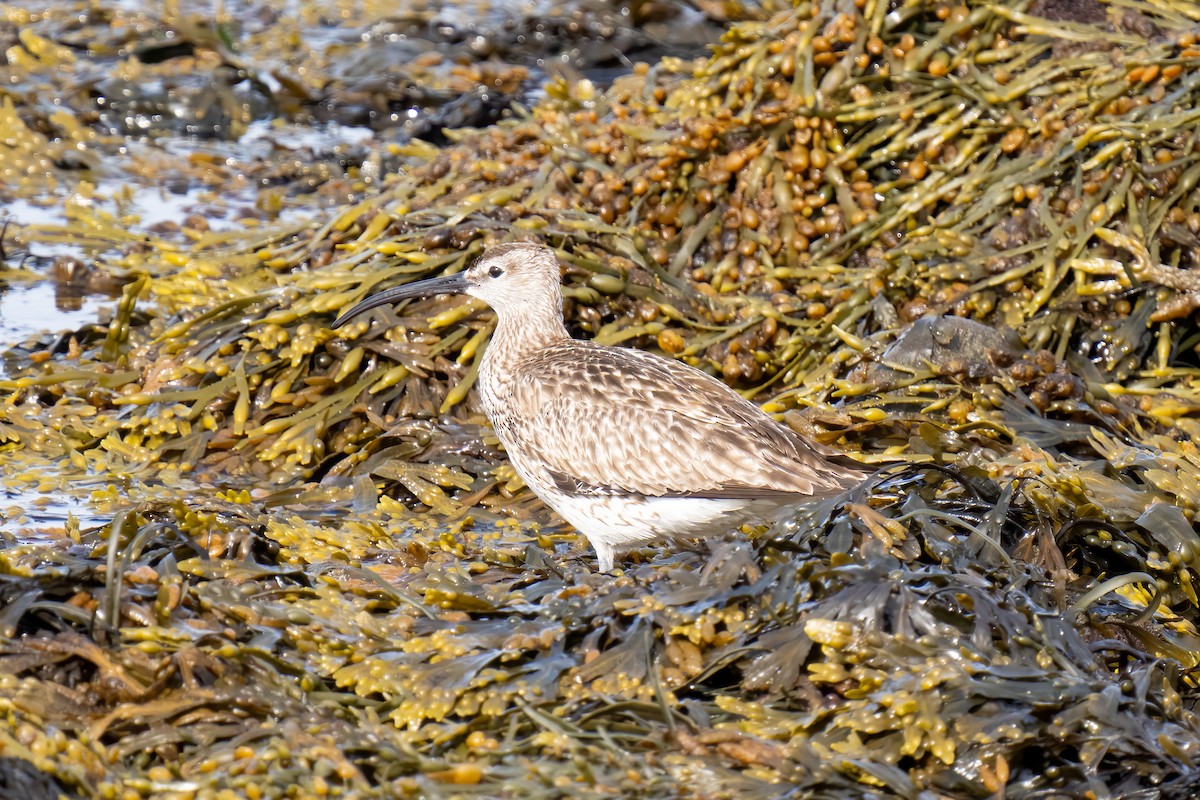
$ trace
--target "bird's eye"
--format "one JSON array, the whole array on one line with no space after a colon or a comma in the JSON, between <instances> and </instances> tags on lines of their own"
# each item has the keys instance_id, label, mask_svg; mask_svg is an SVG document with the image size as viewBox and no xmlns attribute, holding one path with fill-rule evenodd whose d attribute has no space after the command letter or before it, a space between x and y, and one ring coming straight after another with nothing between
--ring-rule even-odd
<instances>
[{"instance_id":1,"label":"bird's eye","mask_svg":"<svg viewBox=\"0 0 1200 800\"><path fill-rule=\"evenodd\" d=\"M504 270L499 266L492 266L488 272L491 278L499 278L504 274Z\"/></svg>"}]
</instances>

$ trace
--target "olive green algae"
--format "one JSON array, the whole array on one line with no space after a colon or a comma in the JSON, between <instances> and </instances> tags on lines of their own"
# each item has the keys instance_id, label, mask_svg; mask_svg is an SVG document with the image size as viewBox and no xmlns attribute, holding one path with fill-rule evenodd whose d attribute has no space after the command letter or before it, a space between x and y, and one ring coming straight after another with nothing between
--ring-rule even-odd
<instances>
[{"instance_id":1,"label":"olive green algae","mask_svg":"<svg viewBox=\"0 0 1200 800\"><path fill-rule=\"evenodd\" d=\"M600 90L585 80L552 79L544 100L489 128L448 131L446 145L413 141L389 150L395 169L313 223L294 220L219 234L130 233L85 203L73 204L68 224L18 230L20 246L87 238L98 269L123 286L110 320L58 341L35 340L11 349L0 423L9 485L87 485L111 523L87 529L67 519L52 545L8 542L0 554L2 754L29 763L68 793L90 797L564 797L1188 797L1196 788L1197 539L1196 358L1200 70L1200 18L1190 3L867 3L808 3L732 27L706 62L663 59ZM810 435L881 465L881 473L841 503L820 505L771 530L635 550L618 576L594 574L588 553L524 491L481 419L470 390L492 317L469 298L419 301L330 332L335 314L379 287L463 267L488 244L526 235L551 243L565 265L568 325L603 342L655 348L721 375ZM9 66L47 73L52 53L30 40ZM31 131L28 113L6 129Z\"/></svg>"}]
</instances>

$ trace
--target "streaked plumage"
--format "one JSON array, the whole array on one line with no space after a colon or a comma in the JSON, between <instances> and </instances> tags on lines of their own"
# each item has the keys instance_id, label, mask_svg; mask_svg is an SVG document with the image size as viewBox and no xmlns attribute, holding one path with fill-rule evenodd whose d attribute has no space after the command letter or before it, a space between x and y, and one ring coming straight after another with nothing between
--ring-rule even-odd
<instances>
[{"instance_id":1,"label":"streaked plumage","mask_svg":"<svg viewBox=\"0 0 1200 800\"><path fill-rule=\"evenodd\" d=\"M561 271L551 249L520 242L494 247L463 273L388 290L365 300L334 323L335 327L360 312L405 298L442 291L464 291L489 303L497 311L498 325L481 364L477 386L483 406L518 473L539 497L588 538L597 551L600 570L611 570L614 547L662 536L697 536L724 532L745 522L767 519L776 511L810 498L835 495L865 477L861 470L831 461L829 454L780 424L718 380L688 365L641 351L570 339L562 322Z\"/></svg>"}]
</instances>

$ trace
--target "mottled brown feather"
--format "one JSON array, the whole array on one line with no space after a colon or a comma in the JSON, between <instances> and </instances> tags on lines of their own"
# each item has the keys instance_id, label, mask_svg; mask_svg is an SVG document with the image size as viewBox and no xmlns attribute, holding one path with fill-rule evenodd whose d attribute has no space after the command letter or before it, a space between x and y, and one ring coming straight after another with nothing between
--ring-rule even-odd
<instances>
[{"instance_id":1,"label":"mottled brown feather","mask_svg":"<svg viewBox=\"0 0 1200 800\"><path fill-rule=\"evenodd\" d=\"M567 492L581 494L631 493L651 497L761 498L786 495L821 496L836 494L863 477L863 472L829 463L824 452L780 424L718 380L686 365L639 351L567 339L522 355L517 363L507 365L512 379L505 382L505 407L497 410L496 425L524 450L524 461L543 468L548 482Z\"/></svg>"}]
</instances>

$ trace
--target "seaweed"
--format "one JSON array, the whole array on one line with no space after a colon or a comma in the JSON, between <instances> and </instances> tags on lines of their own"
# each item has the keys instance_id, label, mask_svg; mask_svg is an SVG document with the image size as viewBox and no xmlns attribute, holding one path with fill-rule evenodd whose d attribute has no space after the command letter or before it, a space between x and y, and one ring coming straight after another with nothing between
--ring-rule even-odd
<instances>
[{"instance_id":1,"label":"seaweed","mask_svg":"<svg viewBox=\"0 0 1200 800\"><path fill-rule=\"evenodd\" d=\"M437 143L400 137L344 171L321 161L248 171L269 186L237 227L213 231L200 213L182 228L136 229L76 183L60 224L11 224L1 258L25 280L44 266L33 250L75 245L120 300L98 324L13 345L0 384L0 442L9 490L84 495L95 520L37 526L33 509L11 508L0 552L0 696L5 776L83 796L960 797L1188 797L1196 785L1198 608L1196 331L1198 42L1196 9L1189 2L988 3L824 2L740 10L708 58L635 65L605 88L570 71L548 77L543 98L484 127L448 129ZM414 301L331 332L331 319L372 290L462 268L489 244L529 236L551 244L564 264L567 324L600 342L655 348L725 378L792 426L882 467L852 497L808 506L775 527L701 542L655 543L628 554L621 574L595 575L581 543L526 492L483 423L470 387L494 322L478 304L461 298ZM112 145L81 95L56 89L103 62L103 47L69 47L93 27L118 44L129 30L100 15L67 28L11 10L5 69L26 78L3 91L1 163L15 196L37 196L70 177L69 151L100 160ZM303 81L271 87L252 57L261 39L160 21L183 31L177 51L144 41L142 70L191 56L197 73L234 69L305 108ZM216 160L197 156L176 174L211 187L230 182ZM479 65L467 72L510 88L510 76ZM69 99L52 112L34 96L44 90ZM221 106L242 126L250 107Z\"/></svg>"}]
</instances>

